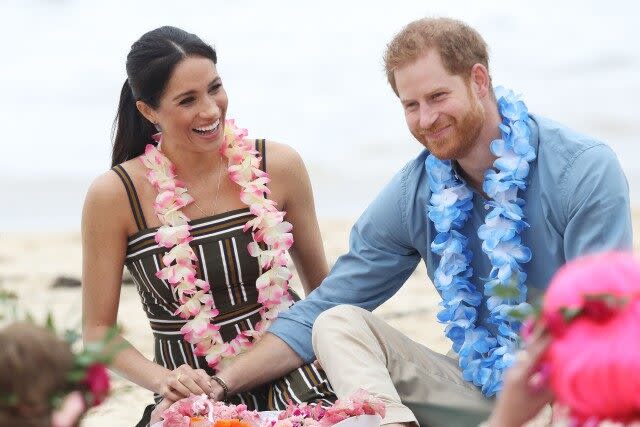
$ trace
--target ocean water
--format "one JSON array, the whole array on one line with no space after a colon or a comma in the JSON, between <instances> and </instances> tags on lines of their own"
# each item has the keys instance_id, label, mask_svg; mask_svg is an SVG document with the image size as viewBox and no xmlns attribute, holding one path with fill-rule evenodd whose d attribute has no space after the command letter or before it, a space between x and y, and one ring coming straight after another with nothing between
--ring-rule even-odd
<instances>
[{"instance_id":1,"label":"ocean water","mask_svg":"<svg viewBox=\"0 0 640 427\"><path fill-rule=\"evenodd\" d=\"M3 136L0 145L0 180L4 185L0 231L78 229L83 198L92 179L109 167L110 134L120 88L125 78L124 61L131 44L144 32L162 25L175 25L194 32L216 46L219 56L219 70L230 98L229 114L253 135L286 143L298 149L308 166L314 189L319 217L356 217L395 171L421 149L407 131L399 103L386 83L381 59L386 43L405 23L423 16L451 16L468 22L482 33L491 49L491 70L494 81L524 95L531 111L545 115L608 142L616 152L628 177L633 203L640 202L640 168L638 164L640 124L637 102L640 95L639 3L629 1L548 1L525 2L499 1L400 1L391 2L326 0L322 2L275 1L118 1L104 2L49 0L0 1L0 39L2 43L0 74L0 121Z\"/></svg>"}]
</instances>

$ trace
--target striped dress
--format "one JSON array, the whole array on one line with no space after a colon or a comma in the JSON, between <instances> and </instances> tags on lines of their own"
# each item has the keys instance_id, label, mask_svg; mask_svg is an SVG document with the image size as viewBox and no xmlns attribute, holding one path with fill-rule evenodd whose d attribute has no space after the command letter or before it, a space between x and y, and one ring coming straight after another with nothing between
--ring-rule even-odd
<instances>
[{"instance_id":1,"label":"striped dress","mask_svg":"<svg viewBox=\"0 0 640 427\"><path fill-rule=\"evenodd\" d=\"M252 238L250 231L243 232L244 224L254 216L246 208L227 212L191 221L191 245L197 257L198 277L209 282L212 295L219 313L212 322L220 327L220 332L225 342L233 339L238 332L251 329L260 320L258 294L255 283L261 272L257 259L251 256L246 249ZM128 238L125 264L135 283L154 336L154 361L170 370L184 364L207 371L211 375L215 374L203 357L195 354L193 345L184 340L180 330L187 321L174 314L179 305L169 283L156 277L156 273L162 268L161 258L168 251L156 243L154 239L157 228L149 228L146 223L135 188L127 172L120 165L112 168L122 180L126 189L138 230ZM264 410L283 410L288 402L317 402L332 403L336 398L323 372L309 363L273 382L244 393L231 396L228 401L235 404L245 403L249 409ZM256 140L256 148L263 160L260 169L264 170L266 157L264 140ZM143 419L139 425L144 426L148 420ZM150 407L145 413L146 418L150 412Z\"/></svg>"}]
</instances>

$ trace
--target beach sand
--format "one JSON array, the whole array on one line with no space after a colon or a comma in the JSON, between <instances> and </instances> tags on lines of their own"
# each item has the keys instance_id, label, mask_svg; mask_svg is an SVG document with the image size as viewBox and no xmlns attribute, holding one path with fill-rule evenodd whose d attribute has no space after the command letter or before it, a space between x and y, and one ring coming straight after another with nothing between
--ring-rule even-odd
<instances>
[{"instance_id":1,"label":"beach sand","mask_svg":"<svg viewBox=\"0 0 640 427\"><path fill-rule=\"evenodd\" d=\"M63 276L78 279L81 273L81 240L78 232L62 233L3 233L0 237L0 287L14 292L18 295L21 307L30 311L36 319L43 319L49 311L53 313L58 329L73 328L80 330L81 314L81 292L79 288L51 288L52 284L56 278ZM435 321L435 317L440 299L427 277L424 265L421 263L400 291L374 312L414 340L446 354L451 344L443 335L443 327ZM90 413L81 424L86 427L131 426L137 422L145 406L151 402L151 393L114 375L114 392L104 404ZM138 296L134 286L123 286L118 315L118 321L124 329L124 336L147 357L152 357L152 336ZM321 220L321 228L328 260L332 264L348 248L348 233L353 220ZM634 213L634 235L637 242L640 211ZM296 281L293 286L300 289Z\"/></svg>"}]
</instances>

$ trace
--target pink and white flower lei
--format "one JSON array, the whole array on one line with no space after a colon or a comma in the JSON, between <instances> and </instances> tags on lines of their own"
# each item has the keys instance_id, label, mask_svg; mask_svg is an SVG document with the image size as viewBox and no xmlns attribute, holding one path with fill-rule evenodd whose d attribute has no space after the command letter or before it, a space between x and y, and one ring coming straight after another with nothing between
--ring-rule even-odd
<instances>
[{"instance_id":1,"label":"pink and white flower lei","mask_svg":"<svg viewBox=\"0 0 640 427\"><path fill-rule=\"evenodd\" d=\"M161 150L162 135L153 136L158 143L157 148L151 144L147 145L140 161L148 168L147 178L158 192L154 205L154 210L162 225L155 234L155 242L169 250L162 258L163 267L155 276L170 283L181 305L175 313L189 321L180 329L186 341L195 345L195 354L205 356L208 363L214 369L224 359L233 357L247 350L261 337L280 311L289 307L293 303L288 291L292 274L287 265L286 251L293 245L292 224L283 220L285 212L278 210L274 201L267 198L270 192L266 185L270 180L268 174L260 169L261 158L251 142L245 139L248 133L246 129L238 129L232 119L225 122L224 138L219 151L228 161L228 171L230 179L241 187L240 198L249 208L254 217L245 224L244 231L251 229L254 240L247 247L249 253L258 260L262 273L256 282L261 319L252 330L242 331L232 341L224 342L219 331L219 327L211 322L219 313L211 296L209 283L197 277L195 264L197 257L189 244L191 240L189 218L180 210L194 201L181 181L176 179L176 168Z\"/></svg>"}]
</instances>

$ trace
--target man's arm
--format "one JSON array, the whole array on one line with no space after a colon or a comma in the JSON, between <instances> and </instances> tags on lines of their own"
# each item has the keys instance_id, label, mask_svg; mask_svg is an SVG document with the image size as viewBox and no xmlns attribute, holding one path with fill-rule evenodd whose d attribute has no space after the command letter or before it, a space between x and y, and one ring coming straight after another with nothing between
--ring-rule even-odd
<instances>
[{"instance_id":1,"label":"man's arm","mask_svg":"<svg viewBox=\"0 0 640 427\"><path fill-rule=\"evenodd\" d=\"M567 171L565 181L563 186L565 217L567 221L564 238L565 257L567 261L581 255L609 250L632 250L632 231L630 206L627 181L615 155L609 147L602 144L587 149L578 156Z\"/></svg>"},{"instance_id":2,"label":"man's arm","mask_svg":"<svg viewBox=\"0 0 640 427\"><path fill-rule=\"evenodd\" d=\"M372 310L393 295L413 272L420 258L419 253L412 247L406 217L406 170L402 170L382 191L357 222L351 231L349 252L339 258L329 275L308 297L281 314L260 342L248 353L237 358L218 374L227 383L230 394L246 390L282 376L314 358L311 340L311 331L314 320L322 311L340 304L350 304Z\"/></svg>"}]
</instances>

